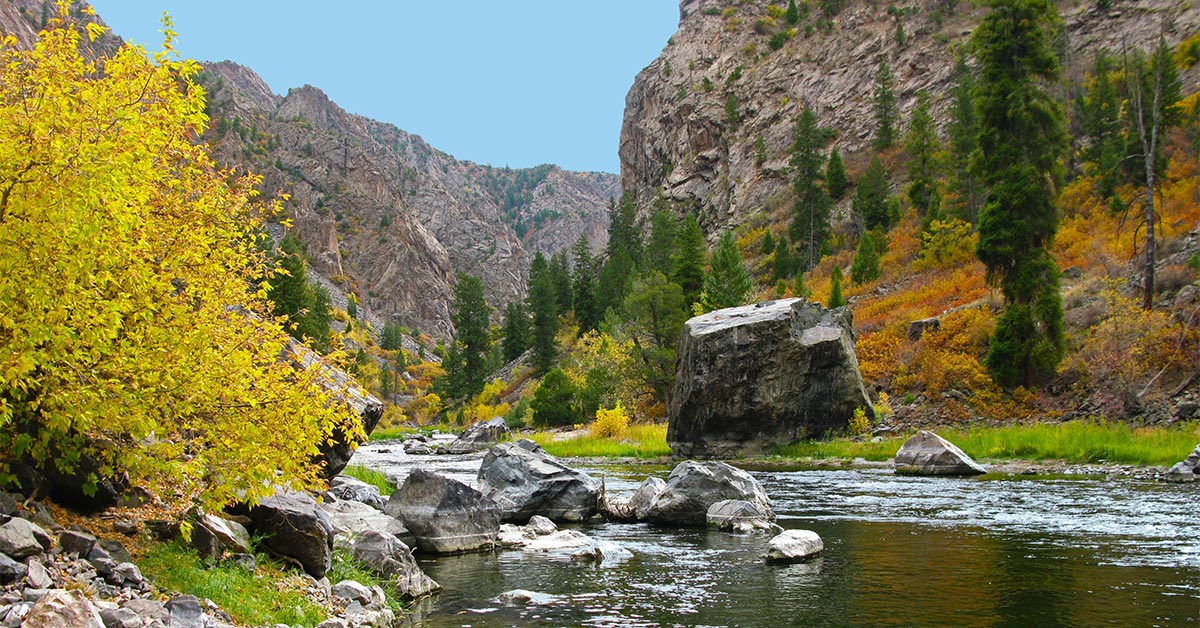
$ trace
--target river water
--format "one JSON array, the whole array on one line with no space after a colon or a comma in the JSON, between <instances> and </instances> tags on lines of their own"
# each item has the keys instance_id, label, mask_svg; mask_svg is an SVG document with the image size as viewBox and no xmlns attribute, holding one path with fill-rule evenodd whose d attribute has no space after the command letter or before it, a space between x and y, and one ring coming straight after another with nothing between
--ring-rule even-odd
<instances>
[{"instance_id":1,"label":"river water","mask_svg":"<svg viewBox=\"0 0 1200 628\"><path fill-rule=\"evenodd\" d=\"M782 527L815 530L826 543L823 556L806 564L771 566L760 560L768 538L636 524L593 523L574 526L592 537L617 543L635 553L631 560L603 566L580 564L517 550L420 559L421 567L445 588L439 596L420 605L414 626L950 626L1157 626L1200 625L1200 527L1197 520L1199 487L1125 478L988 475L967 479L900 477L883 467L845 470L753 471L772 499ZM400 482L410 468L421 466L473 484L480 457L404 455L397 446L371 445L362 448L353 462L381 469ZM610 492L629 494L646 475L667 476L668 466L580 466L605 481ZM501 593L517 589L538 592L536 603L510 606L497 601Z\"/></svg>"}]
</instances>

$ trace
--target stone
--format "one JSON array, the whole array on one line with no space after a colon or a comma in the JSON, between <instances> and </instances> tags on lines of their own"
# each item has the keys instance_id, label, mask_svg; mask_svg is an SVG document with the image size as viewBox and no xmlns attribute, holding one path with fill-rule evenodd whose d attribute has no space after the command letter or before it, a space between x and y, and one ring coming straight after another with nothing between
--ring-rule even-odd
<instances>
[{"instance_id":1,"label":"stone","mask_svg":"<svg viewBox=\"0 0 1200 628\"><path fill-rule=\"evenodd\" d=\"M250 553L252 549L249 531L241 523L207 513L197 517L193 531L194 536L196 528L202 527L218 540L225 551L236 553Z\"/></svg>"},{"instance_id":2,"label":"stone","mask_svg":"<svg viewBox=\"0 0 1200 628\"><path fill-rule=\"evenodd\" d=\"M909 323L906 334L909 341L919 341L926 333L940 330L940 319L935 317L912 321Z\"/></svg>"},{"instance_id":3,"label":"stone","mask_svg":"<svg viewBox=\"0 0 1200 628\"><path fill-rule=\"evenodd\" d=\"M512 607L516 606L537 605L543 605L548 604L556 600L557 596L549 594L520 589L515 589L500 594L496 599L501 605Z\"/></svg>"},{"instance_id":4,"label":"stone","mask_svg":"<svg viewBox=\"0 0 1200 628\"><path fill-rule=\"evenodd\" d=\"M847 308L826 309L817 303L801 299L786 299L713 311L686 321L679 343L676 372L672 388L667 440L674 456L682 458L727 458L768 453L774 447L846 428L856 409L863 408L872 416L873 412L857 363L851 311Z\"/></svg>"},{"instance_id":5,"label":"stone","mask_svg":"<svg viewBox=\"0 0 1200 628\"><path fill-rule=\"evenodd\" d=\"M263 543L271 552L299 563L305 572L317 579L322 578L330 567L333 543L333 528L324 512L314 499L307 494L282 488L252 507L242 503L233 509L233 514L247 514L250 519L250 530L264 537Z\"/></svg>"},{"instance_id":6,"label":"stone","mask_svg":"<svg viewBox=\"0 0 1200 628\"><path fill-rule=\"evenodd\" d=\"M113 540L101 538L97 540L97 545L106 551L111 558L116 562L133 562L132 557L122 544Z\"/></svg>"},{"instance_id":7,"label":"stone","mask_svg":"<svg viewBox=\"0 0 1200 628\"><path fill-rule=\"evenodd\" d=\"M678 464L669 475L662 491L656 495L647 510L646 520L658 524L695 526L705 526L708 510L713 504L725 500L744 500L764 512L769 520L774 520L774 514L768 497L760 483L745 471L719 461L685 461Z\"/></svg>"},{"instance_id":8,"label":"stone","mask_svg":"<svg viewBox=\"0 0 1200 628\"><path fill-rule=\"evenodd\" d=\"M793 563L806 561L821 554L824 548L823 542L817 533L809 530L786 530L768 541L768 551L762 556L768 563Z\"/></svg>"},{"instance_id":9,"label":"stone","mask_svg":"<svg viewBox=\"0 0 1200 628\"><path fill-rule=\"evenodd\" d=\"M525 527L527 533L537 536L542 536L552 534L558 529L555 523L546 517L539 515L533 515Z\"/></svg>"},{"instance_id":10,"label":"stone","mask_svg":"<svg viewBox=\"0 0 1200 628\"><path fill-rule=\"evenodd\" d=\"M13 559L4 553L0 553L0 583L7 583L16 581L26 577L28 571L26 565Z\"/></svg>"},{"instance_id":11,"label":"stone","mask_svg":"<svg viewBox=\"0 0 1200 628\"><path fill-rule=\"evenodd\" d=\"M348 601L356 601L365 606L371 604L372 600L372 593L371 589L354 580L344 580L333 585L331 589L332 595L342 598Z\"/></svg>"},{"instance_id":12,"label":"stone","mask_svg":"<svg viewBox=\"0 0 1200 628\"><path fill-rule=\"evenodd\" d=\"M23 626L27 628L106 628L97 608L87 598L83 591L55 589L48 592L38 600L24 617Z\"/></svg>"},{"instance_id":13,"label":"stone","mask_svg":"<svg viewBox=\"0 0 1200 628\"><path fill-rule=\"evenodd\" d=\"M171 628L204 628L203 615L203 609L199 599L193 595L177 595L166 602L165 607L169 617L168 623Z\"/></svg>"},{"instance_id":14,"label":"stone","mask_svg":"<svg viewBox=\"0 0 1200 628\"><path fill-rule=\"evenodd\" d=\"M148 624L152 624L157 621L160 625L166 624L169 620L169 614L163 602L150 598L133 598L120 603L120 608L131 610L144 620Z\"/></svg>"},{"instance_id":15,"label":"stone","mask_svg":"<svg viewBox=\"0 0 1200 628\"><path fill-rule=\"evenodd\" d=\"M116 566L116 562L112 559L111 555L101 547L95 546L89 553L86 558L88 562L92 565L101 576L108 576L112 573Z\"/></svg>"},{"instance_id":16,"label":"stone","mask_svg":"<svg viewBox=\"0 0 1200 628\"><path fill-rule=\"evenodd\" d=\"M433 455L434 451L426 442L418 440L406 440L403 446L404 452L409 455Z\"/></svg>"},{"instance_id":17,"label":"stone","mask_svg":"<svg viewBox=\"0 0 1200 628\"><path fill-rule=\"evenodd\" d=\"M1173 483L1189 483L1197 480L1195 470L1187 466L1185 462L1178 462L1169 469L1163 478L1165 481Z\"/></svg>"},{"instance_id":18,"label":"stone","mask_svg":"<svg viewBox=\"0 0 1200 628\"><path fill-rule=\"evenodd\" d=\"M243 553L236 553L234 554L228 554L223 558L222 563L231 566L250 572L256 571L257 561L253 554Z\"/></svg>"},{"instance_id":19,"label":"stone","mask_svg":"<svg viewBox=\"0 0 1200 628\"><path fill-rule=\"evenodd\" d=\"M964 453L955 445L931 432L922 430L905 442L894 457L895 473L910 475L959 476L984 474L987 470Z\"/></svg>"},{"instance_id":20,"label":"stone","mask_svg":"<svg viewBox=\"0 0 1200 628\"><path fill-rule=\"evenodd\" d=\"M11 494L0 490L0 515L9 516L14 516L18 511L18 499Z\"/></svg>"},{"instance_id":21,"label":"stone","mask_svg":"<svg viewBox=\"0 0 1200 628\"><path fill-rule=\"evenodd\" d=\"M106 608L99 611L103 622L106 628L141 628L144 624L143 619L133 611L127 608Z\"/></svg>"},{"instance_id":22,"label":"stone","mask_svg":"<svg viewBox=\"0 0 1200 628\"><path fill-rule=\"evenodd\" d=\"M316 628L349 628L349 625L345 619L334 617L326 620L317 625Z\"/></svg>"},{"instance_id":23,"label":"stone","mask_svg":"<svg viewBox=\"0 0 1200 628\"><path fill-rule=\"evenodd\" d=\"M113 571L113 575L120 580L120 584L132 586L140 586L144 581L144 577L136 564L129 562L122 562L117 564Z\"/></svg>"},{"instance_id":24,"label":"stone","mask_svg":"<svg viewBox=\"0 0 1200 628\"><path fill-rule=\"evenodd\" d=\"M585 473L566 467L531 441L524 439L513 443L503 443L492 447L484 458L477 477L481 492L496 501L502 508L504 522L525 523L534 515L541 515L554 521L582 521L596 514L599 506L599 484Z\"/></svg>"},{"instance_id":25,"label":"stone","mask_svg":"<svg viewBox=\"0 0 1200 628\"><path fill-rule=\"evenodd\" d=\"M64 553L73 553L82 558L86 558L95 546L97 541L95 536L84 532L73 530L65 530L59 536L59 544Z\"/></svg>"},{"instance_id":26,"label":"stone","mask_svg":"<svg viewBox=\"0 0 1200 628\"><path fill-rule=\"evenodd\" d=\"M370 435L382 416L384 404L360 386L352 376L344 371L331 365L303 344L289 338L287 344L280 354L281 359L300 371L312 373L314 382L334 398L348 407L354 414L364 435ZM325 478L332 479L344 470L360 441L351 438L345 429L338 427L334 432L331 439L322 440L318 462L322 463Z\"/></svg>"},{"instance_id":27,"label":"stone","mask_svg":"<svg viewBox=\"0 0 1200 628\"><path fill-rule=\"evenodd\" d=\"M503 417L495 417L489 420L473 424L461 433L458 438L446 447L449 454L467 454L485 450L498 443L503 439L509 436L510 431Z\"/></svg>"},{"instance_id":28,"label":"stone","mask_svg":"<svg viewBox=\"0 0 1200 628\"><path fill-rule=\"evenodd\" d=\"M666 483L663 479L655 477L647 477L639 486L631 498L629 504L637 521L645 521L648 516L650 507L654 499L666 487Z\"/></svg>"},{"instance_id":29,"label":"stone","mask_svg":"<svg viewBox=\"0 0 1200 628\"><path fill-rule=\"evenodd\" d=\"M34 602L18 602L13 604L8 608L6 613L0 613L0 624L7 628L18 628L22 625L25 618L34 605Z\"/></svg>"},{"instance_id":30,"label":"stone","mask_svg":"<svg viewBox=\"0 0 1200 628\"><path fill-rule=\"evenodd\" d=\"M340 500L354 501L363 503L378 509L382 509L385 502L378 487L349 476L339 475L330 481L329 493Z\"/></svg>"},{"instance_id":31,"label":"stone","mask_svg":"<svg viewBox=\"0 0 1200 628\"><path fill-rule=\"evenodd\" d=\"M501 508L494 500L464 484L419 467L409 474L404 483L389 499L388 508L397 514L405 526L412 534L419 549L433 553L457 553L490 549L495 544L500 524Z\"/></svg>"},{"instance_id":32,"label":"stone","mask_svg":"<svg viewBox=\"0 0 1200 628\"><path fill-rule=\"evenodd\" d=\"M625 562L633 557L633 552L610 541L596 541L591 545L578 549L570 553L570 560L578 562L592 563L601 567L609 567Z\"/></svg>"},{"instance_id":33,"label":"stone","mask_svg":"<svg viewBox=\"0 0 1200 628\"><path fill-rule=\"evenodd\" d=\"M37 525L20 518L14 518L0 526L0 552L14 559L18 560L43 553L46 548L38 540L38 532L45 534Z\"/></svg>"},{"instance_id":34,"label":"stone","mask_svg":"<svg viewBox=\"0 0 1200 628\"><path fill-rule=\"evenodd\" d=\"M748 533L764 530L771 530L773 525L769 516L754 504L743 500L724 500L712 504L706 512L706 526L727 532Z\"/></svg>"},{"instance_id":35,"label":"stone","mask_svg":"<svg viewBox=\"0 0 1200 628\"><path fill-rule=\"evenodd\" d=\"M354 541L351 552L353 557L377 575L390 580L396 593L402 598L413 599L422 597L440 590L441 586L425 574L418 566L409 547L394 536L371 531L362 534Z\"/></svg>"},{"instance_id":36,"label":"stone","mask_svg":"<svg viewBox=\"0 0 1200 628\"><path fill-rule=\"evenodd\" d=\"M54 582L50 574L44 565L36 558L30 557L25 564L27 570L25 577L26 584L30 587L40 589L48 589L54 587Z\"/></svg>"},{"instance_id":37,"label":"stone","mask_svg":"<svg viewBox=\"0 0 1200 628\"><path fill-rule=\"evenodd\" d=\"M358 501L335 501L322 502L321 507L327 515L334 530L334 540L335 548L349 548L354 539L365 532L376 531L396 536L407 543L413 538L400 520L393 516Z\"/></svg>"},{"instance_id":38,"label":"stone","mask_svg":"<svg viewBox=\"0 0 1200 628\"><path fill-rule=\"evenodd\" d=\"M1174 412L1174 417L1181 420L1186 420L1197 416L1200 411L1200 403L1193 401L1184 401L1179 403Z\"/></svg>"}]
</instances>

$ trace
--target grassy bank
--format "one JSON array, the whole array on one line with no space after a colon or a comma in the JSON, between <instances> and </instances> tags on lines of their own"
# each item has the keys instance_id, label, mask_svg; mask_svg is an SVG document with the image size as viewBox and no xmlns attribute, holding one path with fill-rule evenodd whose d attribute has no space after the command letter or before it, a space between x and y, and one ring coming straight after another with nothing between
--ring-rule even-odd
<instances>
[{"instance_id":1,"label":"grassy bank","mask_svg":"<svg viewBox=\"0 0 1200 628\"><path fill-rule=\"evenodd\" d=\"M349 465L343 469L342 474L347 476L352 477L378 488L383 497L389 497L396 489L383 472L360 465Z\"/></svg>"},{"instance_id":2,"label":"grassy bank","mask_svg":"<svg viewBox=\"0 0 1200 628\"><path fill-rule=\"evenodd\" d=\"M1062 460L1073 463L1091 463L1103 461L1111 463L1168 466L1186 457L1200 440L1200 426L1191 423L1168 427L1137 428L1121 423L1079 421L1059 424L1043 424L937 430L938 434L958 445L964 452L976 459ZM876 442L836 439L825 441L804 441L779 449L776 453L783 458L861 458L874 461L882 461L892 457L908 435Z\"/></svg>"},{"instance_id":3,"label":"grassy bank","mask_svg":"<svg viewBox=\"0 0 1200 628\"><path fill-rule=\"evenodd\" d=\"M598 457L651 459L670 455L670 450L666 443L666 424L636 424L628 427L625 433L615 438L601 438L589 434L565 440L555 440L555 432L537 432L530 437L550 454L559 457Z\"/></svg>"}]
</instances>

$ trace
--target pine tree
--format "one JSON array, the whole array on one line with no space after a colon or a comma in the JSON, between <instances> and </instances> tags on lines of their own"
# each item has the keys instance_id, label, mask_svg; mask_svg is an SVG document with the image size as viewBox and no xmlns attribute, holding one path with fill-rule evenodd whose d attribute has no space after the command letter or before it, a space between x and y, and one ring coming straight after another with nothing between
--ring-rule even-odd
<instances>
[{"instance_id":1,"label":"pine tree","mask_svg":"<svg viewBox=\"0 0 1200 628\"><path fill-rule=\"evenodd\" d=\"M873 100L873 104L876 126L873 144L877 150L884 150L894 146L896 139L896 122L899 116L895 87L895 80L888 64L885 59L880 64L876 73Z\"/></svg>"},{"instance_id":2,"label":"pine tree","mask_svg":"<svg viewBox=\"0 0 1200 628\"><path fill-rule=\"evenodd\" d=\"M535 265L539 259L546 269L535 273L531 269L528 296L528 308L532 319L531 344L533 351L533 363L536 374L544 374L552 368L557 358L557 348L555 339L558 329L557 301L553 279L543 256L539 252L535 257Z\"/></svg>"},{"instance_id":3,"label":"pine tree","mask_svg":"<svg viewBox=\"0 0 1200 628\"><path fill-rule=\"evenodd\" d=\"M352 292L347 295L347 300L346 313L348 317L352 319L357 318L358 314L358 299Z\"/></svg>"},{"instance_id":4,"label":"pine tree","mask_svg":"<svg viewBox=\"0 0 1200 628\"><path fill-rule=\"evenodd\" d=\"M506 306L502 323L503 338L502 347L504 362L510 362L519 357L529 348L530 322L529 314L524 304L518 301L513 301Z\"/></svg>"},{"instance_id":5,"label":"pine tree","mask_svg":"<svg viewBox=\"0 0 1200 628\"><path fill-rule=\"evenodd\" d=\"M727 231L721 235L711 257L709 274L704 279L700 303L703 311L711 311L743 304L752 287L750 276L743 265L741 256L731 232Z\"/></svg>"},{"instance_id":6,"label":"pine tree","mask_svg":"<svg viewBox=\"0 0 1200 628\"><path fill-rule=\"evenodd\" d=\"M974 103L975 75L963 56L958 56L952 75L950 121L947 127L950 155L950 167L949 188L953 193L954 199L949 209L952 216L975 225L982 202L982 188L970 163L978 159L978 120Z\"/></svg>"},{"instance_id":7,"label":"pine tree","mask_svg":"<svg viewBox=\"0 0 1200 628\"><path fill-rule=\"evenodd\" d=\"M380 342L380 348L389 351L393 351L400 350L403 345L403 329L399 322L395 320L389 320L385 322L381 335Z\"/></svg>"},{"instance_id":8,"label":"pine tree","mask_svg":"<svg viewBox=\"0 0 1200 628\"><path fill-rule=\"evenodd\" d=\"M838 200L843 197L849 185L846 175L845 168L839 152L836 148L831 151L826 169L825 181L829 196L834 200Z\"/></svg>"},{"instance_id":9,"label":"pine tree","mask_svg":"<svg viewBox=\"0 0 1200 628\"><path fill-rule=\"evenodd\" d=\"M704 284L704 267L706 251L704 236L694 215L689 214L684 219L676 238L675 253L672 259L671 281L680 286L684 299L684 307L688 307L699 300Z\"/></svg>"},{"instance_id":10,"label":"pine tree","mask_svg":"<svg viewBox=\"0 0 1200 628\"><path fill-rule=\"evenodd\" d=\"M600 313L597 307L596 293L596 282L590 241L585 234L581 234L572 248L573 266L571 278L574 311L580 334L595 329L599 322Z\"/></svg>"},{"instance_id":11,"label":"pine tree","mask_svg":"<svg viewBox=\"0 0 1200 628\"><path fill-rule=\"evenodd\" d=\"M792 221L789 230L792 241L798 244L800 269L809 269L820 260L822 247L828 237L831 205L830 199L822 184L824 160L820 152L824 137L811 108L805 107L798 120L794 132L794 140L791 151L791 164L793 171L794 208Z\"/></svg>"},{"instance_id":12,"label":"pine tree","mask_svg":"<svg viewBox=\"0 0 1200 628\"><path fill-rule=\"evenodd\" d=\"M682 327L688 316L684 294L679 285L669 281L659 272L651 271L637 281L626 298L623 306L629 317L624 329L633 342L638 363L637 373L643 382L655 390L656 396L666 406L670 406L670 387L675 373L676 344Z\"/></svg>"},{"instance_id":13,"label":"pine tree","mask_svg":"<svg viewBox=\"0 0 1200 628\"><path fill-rule=\"evenodd\" d=\"M861 238L852 262L850 274L853 282L860 285L878 279L881 273L880 262L886 241L886 235L879 231L866 231Z\"/></svg>"},{"instance_id":14,"label":"pine tree","mask_svg":"<svg viewBox=\"0 0 1200 628\"><path fill-rule=\"evenodd\" d=\"M985 362L996 382L1007 387L1044 383L1054 372L1063 352L1063 325L1058 270L1049 250L1058 227L1054 191L1067 141L1061 108L1048 89L1059 77L1059 66L1052 42L1062 28L1055 6L1048 0L989 0L989 12L971 36L979 70L975 101L979 118L980 176L990 189L980 215L977 254L986 267L989 284L1000 286L1006 308L998 321Z\"/></svg>"},{"instance_id":15,"label":"pine tree","mask_svg":"<svg viewBox=\"0 0 1200 628\"><path fill-rule=\"evenodd\" d=\"M831 272L831 284L830 295L827 306L831 309L844 306L846 302L843 297L842 292L842 272L840 266L834 266Z\"/></svg>"},{"instance_id":16,"label":"pine tree","mask_svg":"<svg viewBox=\"0 0 1200 628\"><path fill-rule=\"evenodd\" d=\"M781 234L781 236L777 239L774 253L773 270L775 279L784 279L789 278L796 274L799 268L799 264L796 258L785 234Z\"/></svg>"},{"instance_id":17,"label":"pine tree","mask_svg":"<svg viewBox=\"0 0 1200 628\"><path fill-rule=\"evenodd\" d=\"M314 347L322 351L329 350L330 332L329 326L333 319L332 304L328 290L322 285L310 285L311 303L305 313L301 315L297 323L297 330L300 336L309 339Z\"/></svg>"},{"instance_id":18,"label":"pine tree","mask_svg":"<svg viewBox=\"0 0 1200 628\"><path fill-rule=\"evenodd\" d=\"M873 156L859 183L853 203L853 210L867 231L878 229L889 230L899 218L898 212L891 201L886 172L878 156Z\"/></svg>"},{"instance_id":19,"label":"pine tree","mask_svg":"<svg viewBox=\"0 0 1200 628\"><path fill-rule=\"evenodd\" d=\"M796 0L789 0L787 8L784 15L786 23L793 26L797 25L800 20L800 13L795 1Z\"/></svg>"},{"instance_id":20,"label":"pine tree","mask_svg":"<svg viewBox=\"0 0 1200 628\"><path fill-rule=\"evenodd\" d=\"M560 317L572 311L573 303L573 295L570 268L565 251L558 251L551 256L548 267L555 294L556 312Z\"/></svg>"},{"instance_id":21,"label":"pine tree","mask_svg":"<svg viewBox=\"0 0 1200 628\"><path fill-rule=\"evenodd\" d=\"M760 254L764 255L768 255L774 252L776 244L772 231L768 229L762 239L759 250Z\"/></svg>"},{"instance_id":22,"label":"pine tree","mask_svg":"<svg viewBox=\"0 0 1200 628\"><path fill-rule=\"evenodd\" d=\"M535 424L546 427L575 424L581 418L575 401L576 391L569 378L562 369L555 368L546 372L534 393L530 406L533 412L533 420Z\"/></svg>"},{"instance_id":23,"label":"pine tree","mask_svg":"<svg viewBox=\"0 0 1200 628\"><path fill-rule=\"evenodd\" d=\"M621 197L618 203L610 201L609 210L610 219L609 238L606 250L607 259L612 259L620 249L626 252L634 267L641 267L644 255L642 236L636 220L636 209L632 195L625 193Z\"/></svg>"},{"instance_id":24,"label":"pine tree","mask_svg":"<svg viewBox=\"0 0 1200 628\"><path fill-rule=\"evenodd\" d=\"M909 129L905 137L904 148L908 158L907 168L909 177L907 193L909 199L925 227L939 216L937 183L940 173L939 154L941 150L941 145L930 110L929 94L922 89L918 94L917 102L912 112Z\"/></svg>"},{"instance_id":25,"label":"pine tree","mask_svg":"<svg viewBox=\"0 0 1200 628\"><path fill-rule=\"evenodd\" d=\"M1111 198L1120 182L1121 166L1124 159L1124 138L1121 114L1121 98L1111 76L1118 69L1113 59L1100 50L1095 57L1089 88L1077 103L1082 133L1090 139L1081 149L1083 159L1091 163L1095 173L1099 177L1098 190L1104 198Z\"/></svg>"},{"instance_id":26,"label":"pine tree","mask_svg":"<svg viewBox=\"0 0 1200 628\"><path fill-rule=\"evenodd\" d=\"M451 304L451 321L456 329L452 349L457 355L453 363L447 366L447 391L454 397L469 398L482 390L486 379L486 355L491 345L489 330L489 311L485 301L483 285L478 277L460 272L457 277Z\"/></svg>"},{"instance_id":27,"label":"pine tree","mask_svg":"<svg viewBox=\"0 0 1200 628\"><path fill-rule=\"evenodd\" d=\"M599 274L596 291L597 297L597 311L602 319L604 312L610 309L615 310L619 309L627 293L631 275L635 270L633 261L627 251L622 248L616 250L605 262Z\"/></svg>"},{"instance_id":28,"label":"pine tree","mask_svg":"<svg viewBox=\"0 0 1200 628\"><path fill-rule=\"evenodd\" d=\"M679 228L679 220L675 214L666 208L657 210L652 214L649 241L646 252L647 262L647 270L657 270L665 275L671 275L671 256L674 251L676 235Z\"/></svg>"},{"instance_id":29,"label":"pine tree","mask_svg":"<svg viewBox=\"0 0 1200 628\"><path fill-rule=\"evenodd\" d=\"M273 310L276 315L286 317L293 327L288 331L299 340L300 336L295 328L303 314L312 306L312 290L307 280L307 265L300 242L289 234L284 237L280 243L278 252L275 257L278 267L282 272L270 280L268 295L273 305Z\"/></svg>"}]
</instances>

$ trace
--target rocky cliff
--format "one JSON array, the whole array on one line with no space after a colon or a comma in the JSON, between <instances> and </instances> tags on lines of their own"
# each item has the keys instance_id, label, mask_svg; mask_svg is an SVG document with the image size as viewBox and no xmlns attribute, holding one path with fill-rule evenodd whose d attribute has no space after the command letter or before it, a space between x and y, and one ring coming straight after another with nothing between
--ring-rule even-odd
<instances>
[{"instance_id":1,"label":"rocky cliff","mask_svg":"<svg viewBox=\"0 0 1200 628\"><path fill-rule=\"evenodd\" d=\"M833 142L854 171L867 163L874 122L871 100L875 73L881 61L887 61L895 77L903 129L918 92L926 89L933 98L935 115L943 121L954 55L984 13L984 9L958 0L921 0L892 4L863 0L798 4L811 6L810 13L790 27L783 16L784 0L681 0L679 28L657 59L642 71L628 93L620 144L622 189L635 195L643 212L659 197L669 199L679 212L695 212L709 237L743 222L789 186L787 156L794 122L806 104L814 110L820 124L837 134ZM1095 2L1059 2L1067 36L1063 51L1067 73L1078 77L1090 66L1096 49L1119 50L1123 39L1132 47L1145 47L1157 37L1162 23L1170 45L1200 30L1200 6L1168 0L1115 0L1109 10L1100 10ZM820 12L822 5L843 5L830 19ZM1194 87L1198 80L1193 71L1184 81Z\"/></svg>"}]
</instances>

